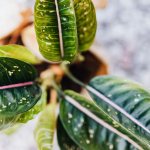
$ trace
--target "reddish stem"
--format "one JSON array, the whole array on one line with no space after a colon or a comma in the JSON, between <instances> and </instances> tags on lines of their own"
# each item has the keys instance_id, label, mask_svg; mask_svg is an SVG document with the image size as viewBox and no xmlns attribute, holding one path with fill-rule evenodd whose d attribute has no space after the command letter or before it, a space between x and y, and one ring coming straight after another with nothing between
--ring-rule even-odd
<instances>
[{"instance_id":1,"label":"reddish stem","mask_svg":"<svg viewBox=\"0 0 150 150\"><path fill-rule=\"evenodd\" d=\"M21 87L31 85L35 82L30 81L28 82L27 82L15 84L8 85L4 86L0 86L0 90L8 89L13 88Z\"/></svg>"}]
</instances>

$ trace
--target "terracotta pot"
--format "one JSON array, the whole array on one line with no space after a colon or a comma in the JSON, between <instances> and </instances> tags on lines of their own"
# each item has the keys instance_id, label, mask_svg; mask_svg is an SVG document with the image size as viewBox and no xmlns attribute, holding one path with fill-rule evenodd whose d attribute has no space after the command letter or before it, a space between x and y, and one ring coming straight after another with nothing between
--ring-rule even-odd
<instances>
[{"instance_id":1,"label":"terracotta pot","mask_svg":"<svg viewBox=\"0 0 150 150\"><path fill-rule=\"evenodd\" d=\"M98 8L96 9L100 8L101 8L101 9L106 7L108 4L108 0L92 0L95 6L95 8Z\"/></svg>"}]
</instances>

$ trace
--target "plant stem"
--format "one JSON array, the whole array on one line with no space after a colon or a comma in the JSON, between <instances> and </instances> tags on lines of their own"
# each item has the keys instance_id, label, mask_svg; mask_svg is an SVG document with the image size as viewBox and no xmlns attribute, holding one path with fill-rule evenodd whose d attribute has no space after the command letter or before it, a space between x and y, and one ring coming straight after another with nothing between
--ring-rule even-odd
<instances>
[{"instance_id":1,"label":"plant stem","mask_svg":"<svg viewBox=\"0 0 150 150\"><path fill-rule=\"evenodd\" d=\"M86 88L86 85L80 81L75 77L74 77L70 71L69 70L66 63L62 63L61 66L62 69L67 76L73 81L79 85L85 88Z\"/></svg>"},{"instance_id":2,"label":"plant stem","mask_svg":"<svg viewBox=\"0 0 150 150\"><path fill-rule=\"evenodd\" d=\"M52 89L50 91L50 104L52 104L56 105L57 101L57 94L56 90Z\"/></svg>"}]
</instances>

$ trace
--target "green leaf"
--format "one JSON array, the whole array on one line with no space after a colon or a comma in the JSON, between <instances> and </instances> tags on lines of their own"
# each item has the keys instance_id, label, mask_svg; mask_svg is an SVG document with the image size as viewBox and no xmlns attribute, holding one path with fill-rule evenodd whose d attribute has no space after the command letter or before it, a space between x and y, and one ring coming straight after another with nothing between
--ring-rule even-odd
<instances>
[{"instance_id":1,"label":"green leaf","mask_svg":"<svg viewBox=\"0 0 150 150\"><path fill-rule=\"evenodd\" d=\"M31 64L39 64L40 62L35 56L35 55L30 52L26 47L19 45L3 45L1 46L0 47L0 57L8 57L17 59Z\"/></svg>"},{"instance_id":2,"label":"green leaf","mask_svg":"<svg viewBox=\"0 0 150 150\"><path fill-rule=\"evenodd\" d=\"M57 137L60 149L63 150L81 150L81 149L69 136L63 126L60 120L61 119L58 119L57 124Z\"/></svg>"},{"instance_id":3,"label":"green leaf","mask_svg":"<svg viewBox=\"0 0 150 150\"><path fill-rule=\"evenodd\" d=\"M0 117L3 116L13 116L27 111L33 107L41 97L41 90L39 86L35 81L37 74L36 70L30 65L24 62L12 58L8 58L0 57L0 87L8 86L13 85L13 87L12 88L0 89ZM30 85L18 87L14 87L16 86L13 84L26 83L28 82L29 82L33 83Z\"/></svg>"},{"instance_id":4,"label":"green leaf","mask_svg":"<svg viewBox=\"0 0 150 150\"><path fill-rule=\"evenodd\" d=\"M95 36L96 30L96 16L94 7L91 1L92 0L59 0L61 1L53 0L55 1L49 0L51 1L43 0L36 0L34 16L35 20L35 28L37 39L39 46L41 52L44 57L49 60L55 62L64 61L62 60L72 61L75 57L79 51L87 50L91 45Z\"/></svg>"},{"instance_id":5,"label":"green leaf","mask_svg":"<svg viewBox=\"0 0 150 150\"><path fill-rule=\"evenodd\" d=\"M134 147L129 143L122 138L110 131L102 126L95 126L95 128L93 128L94 133L93 132L93 134L98 137L94 139L96 139L95 145L97 145L97 149L99 150L99 146L101 148L100 150L132 150L136 150L136 148ZM58 120L57 127L57 136L59 145L61 150L81 150L81 148L70 138L68 134L65 130L60 120ZM98 143L100 144L96 143L98 140L98 139L100 140L102 140ZM96 150L96 147L93 147L94 150ZM90 132L93 130L89 130ZM86 140L88 137L87 135ZM95 134L96 133L97 131L97 134ZM82 128L81 129L82 131Z\"/></svg>"},{"instance_id":6,"label":"green leaf","mask_svg":"<svg viewBox=\"0 0 150 150\"><path fill-rule=\"evenodd\" d=\"M149 148L149 142L146 137L148 137L147 133L143 138L143 134L145 134L141 128L139 128L141 132L141 135L138 135L138 128L135 133L135 125L131 128L127 128L129 127L122 124L122 123L112 117L112 115L106 112L98 105L93 101L87 99L80 95L76 93L71 91L68 91L64 93L66 94L65 99L61 101L60 108L60 117L63 124L66 130L69 135L82 149L89 150L93 149L95 150L104 149L108 149L113 147L117 147L120 145L113 142L112 142L114 134L110 132L113 132L117 134L122 137L123 137L135 146L141 149L148 150ZM125 118L122 118L126 124L127 126L129 122L130 126L134 125ZM127 149L125 148L129 146L133 147L132 146L123 141L123 143L128 144L121 147L125 150ZM74 102L71 104L67 101L71 99ZM107 127L110 131L109 132L103 127ZM108 135L103 133L108 132ZM119 138L117 136L114 140ZM78 103L76 104L72 104L76 102ZM133 131L132 130L134 127Z\"/></svg>"},{"instance_id":7,"label":"green leaf","mask_svg":"<svg viewBox=\"0 0 150 150\"><path fill-rule=\"evenodd\" d=\"M47 93L46 89L42 88L42 95L40 99L35 106L26 112L21 114L18 120L17 119L17 123L25 123L30 120L34 119L37 114L39 113L45 108L47 100Z\"/></svg>"},{"instance_id":8,"label":"green leaf","mask_svg":"<svg viewBox=\"0 0 150 150\"><path fill-rule=\"evenodd\" d=\"M19 60L11 58L4 57L0 57L0 86L3 86L13 84L21 83L30 81L34 81L37 77L37 72L33 66L29 64Z\"/></svg>"},{"instance_id":9,"label":"green leaf","mask_svg":"<svg viewBox=\"0 0 150 150\"><path fill-rule=\"evenodd\" d=\"M76 17L77 30L78 36L78 50L80 51L84 51L89 49L93 42L95 36L97 25L95 9L93 4L91 0L73 0L74 2L74 6Z\"/></svg>"},{"instance_id":10,"label":"green leaf","mask_svg":"<svg viewBox=\"0 0 150 150\"><path fill-rule=\"evenodd\" d=\"M122 113L112 106L104 101L102 101L101 97L100 97L96 95L91 92L90 93L92 97L95 101L97 105L118 122L129 131L131 132L126 133L126 137L127 136L139 144L144 150L149 149L150 149L150 117L149 119L150 111L150 92L141 87L140 85L134 82L121 78L113 76L104 76L100 77L93 78L92 81L88 84L101 94L105 95L112 103L118 105L123 112L124 113ZM137 123L134 122L136 121Z\"/></svg>"},{"instance_id":11,"label":"green leaf","mask_svg":"<svg viewBox=\"0 0 150 150\"><path fill-rule=\"evenodd\" d=\"M39 119L34 133L35 137L35 139L38 145L38 149L41 150L52 150L53 148L54 136L56 125L56 106L55 104L51 104L49 105L45 108L41 114L40 118Z\"/></svg>"},{"instance_id":12,"label":"green leaf","mask_svg":"<svg viewBox=\"0 0 150 150\"><path fill-rule=\"evenodd\" d=\"M3 130L3 134L4 133L8 135L10 135L16 132L22 125L30 120L35 119L33 118L44 109L46 105L47 97L47 92L45 88L42 88L42 94L41 98L34 107L29 110L28 111L18 115L12 117L8 117L8 120L7 117L1 117L1 121L0 130ZM6 120L7 118L7 122Z\"/></svg>"}]
</instances>

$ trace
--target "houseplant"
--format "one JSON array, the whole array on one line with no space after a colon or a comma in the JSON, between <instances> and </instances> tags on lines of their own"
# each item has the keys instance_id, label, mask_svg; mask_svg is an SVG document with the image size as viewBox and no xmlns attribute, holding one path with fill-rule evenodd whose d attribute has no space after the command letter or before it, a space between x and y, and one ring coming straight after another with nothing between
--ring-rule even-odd
<instances>
[{"instance_id":1,"label":"houseplant","mask_svg":"<svg viewBox=\"0 0 150 150\"><path fill-rule=\"evenodd\" d=\"M126 150L131 149L139 149L150 150L150 145L149 116L149 101L150 93L146 90L136 83L118 77L110 76L100 76L93 78L87 85L73 76L69 69L70 63L82 61L83 57L74 57L78 53L78 49L80 46L80 51L88 49L93 40L95 32L95 15L93 6L91 1L58 1L52 2L44 0L37 0L35 7L35 26L40 49L45 58L53 62L62 61L59 66L51 67L41 73L41 76L37 79L36 71L33 66L28 64L39 64L40 60L38 59L25 48L21 46L14 45L4 46L0 46L0 55L1 83L0 81L1 97L1 130L11 129L15 125L20 125L21 123L25 123L32 118L43 109L34 133L39 149L53 149L53 143L55 134L57 130L57 138L60 149L83 149L87 150L112 149L122 149ZM71 90L61 90L65 88L62 83L64 74L75 83L86 90L90 96L88 97ZM80 30L80 23L88 26L90 25L85 23L87 18L91 18L90 22L94 22L92 28L90 27L88 32L83 26ZM61 18L63 13L67 18L68 13L71 20L71 24L65 17ZM85 13L86 17L78 21L78 17ZM73 38L67 38L69 34L73 35ZM84 12L91 10L88 15ZM53 26L48 25L52 20ZM46 96L51 100L46 101ZM86 6L86 10L81 6ZM64 23L65 27L60 24ZM91 33L91 40L89 36ZM76 6L78 9L75 11ZM53 38L50 37L54 34ZM85 37L83 36L83 30ZM92 9L87 9L89 7ZM73 30L68 30L68 28Z\"/></svg>"}]
</instances>

